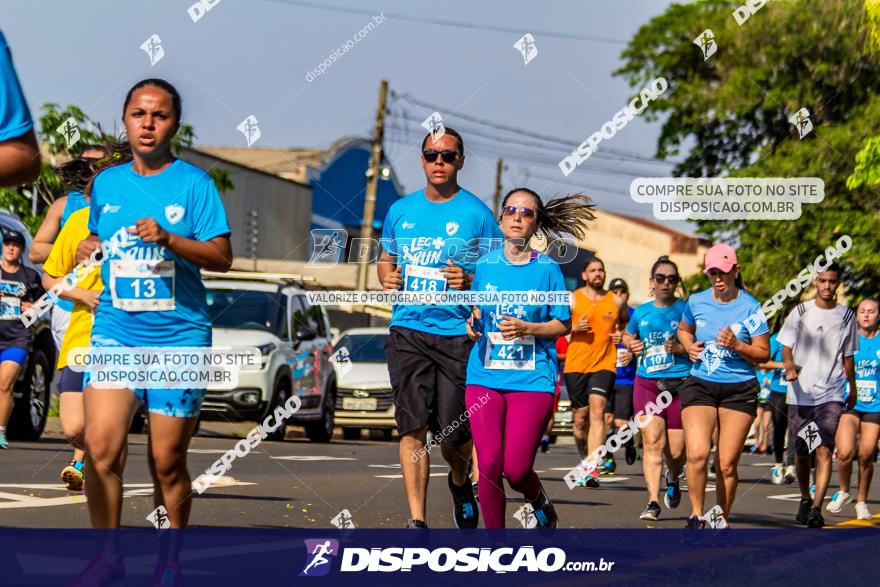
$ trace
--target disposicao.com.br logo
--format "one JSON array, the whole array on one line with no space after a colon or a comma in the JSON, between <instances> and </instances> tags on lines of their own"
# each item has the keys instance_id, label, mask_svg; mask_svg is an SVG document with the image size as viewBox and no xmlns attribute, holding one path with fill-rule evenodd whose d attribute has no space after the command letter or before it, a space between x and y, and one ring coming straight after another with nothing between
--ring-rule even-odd
<instances>
[{"instance_id":1,"label":"disposicao.com.br logo","mask_svg":"<svg viewBox=\"0 0 880 587\"><path fill-rule=\"evenodd\" d=\"M442 547L431 549L419 547L399 547L377 548L347 547L340 553L338 540L329 539L306 539L307 562L300 576L313 576L326 575L330 569L332 559L341 553L340 572L410 572L419 567L434 572L482 572L507 573L520 571L539 572L575 571L598 572L611 571L615 563L611 561L568 561L564 550L556 547L544 548L538 551L532 546L490 548L486 547L468 547L460 548Z\"/></svg>"}]
</instances>

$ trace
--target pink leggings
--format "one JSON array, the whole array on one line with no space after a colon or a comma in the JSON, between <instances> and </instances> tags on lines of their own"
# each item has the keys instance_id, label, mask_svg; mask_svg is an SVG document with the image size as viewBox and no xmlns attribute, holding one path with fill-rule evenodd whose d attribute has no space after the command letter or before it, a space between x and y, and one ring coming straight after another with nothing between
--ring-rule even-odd
<instances>
[{"instance_id":1,"label":"pink leggings","mask_svg":"<svg viewBox=\"0 0 880 587\"><path fill-rule=\"evenodd\" d=\"M505 528L506 497L501 476L505 477L512 489L534 499L540 490L540 481L533 469L537 449L548 419L552 414L554 394L530 391L498 391L478 385L467 385L466 390L466 403L470 412L470 424L474 443L477 451L479 471L479 496L485 528Z\"/></svg>"}]
</instances>

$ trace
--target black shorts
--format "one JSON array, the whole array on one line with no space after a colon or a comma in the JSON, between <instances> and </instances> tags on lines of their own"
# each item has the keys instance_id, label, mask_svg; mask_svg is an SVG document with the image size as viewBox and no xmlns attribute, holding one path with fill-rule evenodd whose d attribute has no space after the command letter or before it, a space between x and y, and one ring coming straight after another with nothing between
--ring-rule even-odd
<instances>
[{"instance_id":1,"label":"black shorts","mask_svg":"<svg viewBox=\"0 0 880 587\"><path fill-rule=\"evenodd\" d=\"M65 367L61 369L58 379L57 387L58 393L71 392L83 392L83 386L84 372L73 371L70 367Z\"/></svg>"},{"instance_id":2,"label":"black shorts","mask_svg":"<svg viewBox=\"0 0 880 587\"><path fill-rule=\"evenodd\" d=\"M573 372L564 374L566 385L571 404L571 409L576 409L589 407L588 395L597 394L609 399L613 390L616 374L614 371L602 370L591 373L577 373Z\"/></svg>"},{"instance_id":3,"label":"black shorts","mask_svg":"<svg viewBox=\"0 0 880 587\"><path fill-rule=\"evenodd\" d=\"M756 377L745 382L729 383L720 383L703 380L691 375L681 386L678 391L681 401L682 410L692 406L706 406L716 408L724 408L739 411L755 417L757 412L757 398L759 390L759 385Z\"/></svg>"},{"instance_id":4,"label":"black shorts","mask_svg":"<svg viewBox=\"0 0 880 587\"><path fill-rule=\"evenodd\" d=\"M867 412L854 409L850 409L844 413L855 416L862 422L870 423L875 424L880 424L880 412Z\"/></svg>"},{"instance_id":5,"label":"black shorts","mask_svg":"<svg viewBox=\"0 0 880 587\"><path fill-rule=\"evenodd\" d=\"M800 434L801 431L808 427L811 423L815 423L818 433L820 445L825 446L829 451L833 451L835 447L835 438L840 418L846 409L844 402L831 402L810 406L788 405L789 427L795 439L795 450L797 455L806 455L811 453L808 444Z\"/></svg>"},{"instance_id":6,"label":"black shorts","mask_svg":"<svg viewBox=\"0 0 880 587\"><path fill-rule=\"evenodd\" d=\"M465 396L467 366L473 342L465 335L455 336L441 336L396 326L390 328L390 334L385 345L386 356L395 405L395 417L399 435L405 435L426 426L436 435L442 435L443 441L457 447L466 444L471 438L469 423L467 419L460 425L453 427L452 423L466 413Z\"/></svg>"},{"instance_id":7,"label":"black shorts","mask_svg":"<svg viewBox=\"0 0 880 587\"><path fill-rule=\"evenodd\" d=\"M633 384L626 384L624 385L614 385L610 400L606 406L606 412L613 414L614 419L629 420L634 416L633 391Z\"/></svg>"}]
</instances>

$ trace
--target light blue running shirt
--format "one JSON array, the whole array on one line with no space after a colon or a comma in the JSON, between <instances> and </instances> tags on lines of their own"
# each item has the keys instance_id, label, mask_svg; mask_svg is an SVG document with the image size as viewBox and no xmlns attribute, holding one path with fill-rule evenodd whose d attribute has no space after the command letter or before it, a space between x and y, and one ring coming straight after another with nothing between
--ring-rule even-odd
<instances>
[{"instance_id":1,"label":"light blue running shirt","mask_svg":"<svg viewBox=\"0 0 880 587\"><path fill-rule=\"evenodd\" d=\"M772 375L770 386L771 392L780 393L788 393L788 385L784 380L784 370L780 369L774 369ZM778 342L778 333L774 333L770 338L770 360L774 362L783 362L782 353L783 345Z\"/></svg>"},{"instance_id":2,"label":"light blue running shirt","mask_svg":"<svg viewBox=\"0 0 880 587\"><path fill-rule=\"evenodd\" d=\"M690 296L681 318L689 325L696 325L695 341L703 341L705 351L703 359L693 364L690 374L702 380L718 383L738 383L755 379L755 371L753 365L738 353L716 345L715 339L719 330L730 326L737 338L748 344L754 336L768 333L769 329L758 301L744 290L740 290L737 298L730 302L724 303L714 300L711 288ZM748 319L753 316L758 318L757 325L753 327L754 321Z\"/></svg>"},{"instance_id":3,"label":"light blue running shirt","mask_svg":"<svg viewBox=\"0 0 880 587\"><path fill-rule=\"evenodd\" d=\"M105 288L101 295L92 332L93 340L114 340L125 346L188 346L205 347L211 345L211 322L207 307L205 291L197 266L155 243L144 243L135 235L129 235L129 241L117 249L111 247L107 258L100 268ZM178 158L161 173L151 176L139 176L129 163L104 170L96 177L91 196L89 230L105 243L121 228L134 226L139 219L152 218L167 231L190 239L205 241L231 232L222 202L213 181L206 172Z\"/></svg>"},{"instance_id":4,"label":"light blue running shirt","mask_svg":"<svg viewBox=\"0 0 880 587\"><path fill-rule=\"evenodd\" d=\"M446 279L438 270L448 266L449 259L472 275L477 260L491 248L502 245L503 236L491 211L477 196L463 188L447 202L432 202L426 198L423 188L398 200L391 206L383 226L382 247L388 254L396 257L401 270L404 291L446 291ZM465 322L470 310L464 306L418 305L394 305L390 325L438 335L451 336L466 334ZM478 244L474 239L483 239Z\"/></svg>"},{"instance_id":5,"label":"light blue running shirt","mask_svg":"<svg viewBox=\"0 0 880 587\"><path fill-rule=\"evenodd\" d=\"M878 395L878 384L880 384L880 377L878 377L878 365L880 365L880 335L869 338L859 335L859 349L854 356L856 372L857 402L854 409L863 412L875 413L880 411L880 395ZM848 397L849 391L849 384L847 381L844 398Z\"/></svg>"},{"instance_id":6,"label":"light blue running shirt","mask_svg":"<svg viewBox=\"0 0 880 587\"><path fill-rule=\"evenodd\" d=\"M33 121L12 62L11 53L1 30L0 33L0 141L5 141L19 137L33 129Z\"/></svg>"},{"instance_id":7,"label":"light blue running shirt","mask_svg":"<svg viewBox=\"0 0 880 587\"><path fill-rule=\"evenodd\" d=\"M527 322L541 323L556 319L563 321L571 319L570 307L566 305L538 305L499 304L481 306L481 318L478 330L482 335L473 347L469 358L466 384L483 386L498 390L527 391L555 393L558 365L554 339L529 336L510 341L503 340L498 329L502 316L515 317ZM557 263L545 255L536 252L527 264L518 265L510 262L500 248L490 252L478 262L472 287L472 291L566 291L563 275Z\"/></svg>"},{"instance_id":8,"label":"light blue running shirt","mask_svg":"<svg viewBox=\"0 0 880 587\"><path fill-rule=\"evenodd\" d=\"M651 379L680 378L687 377L691 369L691 362L686 354L669 354L664 349L664 343L668 340L677 340L676 334L686 303L678 298L670 307L658 307L653 300L641 305L636 308L627 325L627 332L631 335L638 334L638 338L645 343L645 350L640 358L636 375L641 378Z\"/></svg>"}]
</instances>

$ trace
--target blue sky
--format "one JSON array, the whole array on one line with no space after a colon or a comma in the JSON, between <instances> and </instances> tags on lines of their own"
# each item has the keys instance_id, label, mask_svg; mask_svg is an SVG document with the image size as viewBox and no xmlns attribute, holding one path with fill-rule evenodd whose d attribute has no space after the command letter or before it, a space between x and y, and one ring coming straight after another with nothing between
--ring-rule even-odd
<instances>
[{"instance_id":1,"label":"blue sky","mask_svg":"<svg viewBox=\"0 0 880 587\"><path fill-rule=\"evenodd\" d=\"M651 219L650 205L634 203L627 193L632 178L667 174L668 166L595 155L565 178L556 163L621 109L635 92L610 72L620 66L619 54L636 29L671 3L667 0L633 0L468 2L456 0L442 2L380 1L220 0L195 23L188 14L189 0L137 2L119 0L14 2L1 0L3 18L1 22L33 113L44 101L78 105L106 128L118 127L123 98L130 85L145 77L164 77L177 86L184 99L184 120L195 127L200 145L246 145L236 126L249 115L257 117L262 135L255 147L325 147L343 135L371 135L380 79L387 78L397 97L389 102L391 112L386 129L386 151L407 191L421 188L425 180L418 165L419 123L433 111L406 99L437 105L446 123L462 131L469 151L460 183L487 200L492 196L497 155L505 155L504 190L523 184L549 196L581 190L593 196L601 208ZM659 126L635 119L598 149L652 158ZM305 75L381 13L385 18L311 83ZM569 144L520 138L458 115L568 140ZM524 33L533 33L538 54L528 65L512 46ZM154 67L140 46L154 33L160 36L165 55ZM667 223L687 230L688 223Z\"/></svg>"}]
</instances>

